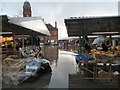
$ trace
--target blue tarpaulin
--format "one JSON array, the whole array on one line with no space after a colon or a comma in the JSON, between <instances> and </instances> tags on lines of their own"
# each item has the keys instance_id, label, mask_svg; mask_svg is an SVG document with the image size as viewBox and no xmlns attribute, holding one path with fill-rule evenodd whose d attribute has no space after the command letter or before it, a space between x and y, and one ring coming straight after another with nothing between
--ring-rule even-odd
<instances>
[{"instance_id":1,"label":"blue tarpaulin","mask_svg":"<svg viewBox=\"0 0 120 90\"><path fill-rule=\"evenodd\" d=\"M81 60L87 60L85 61L90 60L94 60L94 58L92 57L81 54L78 55L77 54L75 58L77 63L78 62Z\"/></svg>"}]
</instances>

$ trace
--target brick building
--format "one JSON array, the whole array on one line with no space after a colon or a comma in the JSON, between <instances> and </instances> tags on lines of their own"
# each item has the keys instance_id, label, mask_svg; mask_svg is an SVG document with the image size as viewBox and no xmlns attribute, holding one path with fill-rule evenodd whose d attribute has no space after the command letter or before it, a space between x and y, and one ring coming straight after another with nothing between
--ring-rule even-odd
<instances>
[{"instance_id":1,"label":"brick building","mask_svg":"<svg viewBox=\"0 0 120 90\"><path fill-rule=\"evenodd\" d=\"M55 27L54 27L50 24L46 24L47 27L50 32L51 36L44 36L44 42L46 43L50 43L57 44L58 40L58 33L57 22L55 22Z\"/></svg>"}]
</instances>

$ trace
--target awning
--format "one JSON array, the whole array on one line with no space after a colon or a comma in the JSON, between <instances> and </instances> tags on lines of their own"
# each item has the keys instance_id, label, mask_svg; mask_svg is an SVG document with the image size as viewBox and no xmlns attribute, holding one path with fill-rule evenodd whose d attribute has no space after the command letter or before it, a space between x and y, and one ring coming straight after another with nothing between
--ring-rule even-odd
<instances>
[{"instance_id":1,"label":"awning","mask_svg":"<svg viewBox=\"0 0 120 90\"><path fill-rule=\"evenodd\" d=\"M60 41L64 40L62 41L67 40L79 40L79 37L67 37L59 39Z\"/></svg>"},{"instance_id":2,"label":"awning","mask_svg":"<svg viewBox=\"0 0 120 90\"><path fill-rule=\"evenodd\" d=\"M120 35L120 16L108 16L106 17L80 17L65 19L65 24L67 29L68 35L69 36L78 36L93 35ZM98 33L99 31L101 33ZM97 33L95 33L96 31ZM105 33L106 32L108 33Z\"/></svg>"},{"instance_id":3,"label":"awning","mask_svg":"<svg viewBox=\"0 0 120 90\"><path fill-rule=\"evenodd\" d=\"M13 17L15 18L10 18L9 21L9 23L14 24L20 26L24 28L30 29L31 30L31 35L33 30L33 32L35 32L42 33L40 34L46 35L50 35L50 33L45 24L43 21L44 20L40 17ZM30 31L26 30L29 32L30 32ZM22 31L22 30L21 29L21 31ZM24 32L23 31L23 33L24 33Z\"/></svg>"}]
</instances>

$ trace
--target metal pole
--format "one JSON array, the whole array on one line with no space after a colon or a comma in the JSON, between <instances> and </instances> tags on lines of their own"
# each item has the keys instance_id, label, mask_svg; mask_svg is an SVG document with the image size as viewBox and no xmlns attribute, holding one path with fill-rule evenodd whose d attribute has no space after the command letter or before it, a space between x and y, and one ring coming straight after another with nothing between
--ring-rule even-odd
<instances>
[{"instance_id":1,"label":"metal pole","mask_svg":"<svg viewBox=\"0 0 120 90\"><path fill-rule=\"evenodd\" d=\"M15 34L13 34L13 48L14 52L16 49L15 38Z\"/></svg>"},{"instance_id":2,"label":"metal pole","mask_svg":"<svg viewBox=\"0 0 120 90\"><path fill-rule=\"evenodd\" d=\"M112 44L112 36L110 34L109 38L110 36L109 44L113 45Z\"/></svg>"},{"instance_id":3,"label":"metal pole","mask_svg":"<svg viewBox=\"0 0 120 90\"><path fill-rule=\"evenodd\" d=\"M24 49L24 35L22 33L22 46Z\"/></svg>"},{"instance_id":4,"label":"metal pole","mask_svg":"<svg viewBox=\"0 0 120 90\"><path fill-rule=\"evenodd\" d=\"M80 54L81 50L81 36L79 36L79 47L78 54Z\"/></svg>"},{"instance_id":5,"label":"metal pole","mask_svg":"<svg viewBox=\"0 0 120 90\"><path fill-rule=\"evenodd\" d=\"M31 36L31 44L33 47L33 36Z\"/></svg>"}]
</instances>

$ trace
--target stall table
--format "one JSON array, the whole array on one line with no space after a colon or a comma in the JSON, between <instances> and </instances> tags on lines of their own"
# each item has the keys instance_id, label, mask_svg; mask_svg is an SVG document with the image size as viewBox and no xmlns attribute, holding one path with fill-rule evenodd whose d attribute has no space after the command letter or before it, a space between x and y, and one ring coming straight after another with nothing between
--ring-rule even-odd
<instances>
[{"instance_id":1,"label":"stall table","mask_svg":"<svg viewBox=\"0 0 120 90\"><path fill-rule=\"evenodd\" d=\"M108 60L102 61L98 59L88 56L81 54L77 55L76 56L76 62L79 64L80 68L80 69L84 74L83 78L86 79L95 79L93 80L98 79L110 79L108 80L112 79L112 71L111 66L115 59L116 58L109 58ZM88 72L88 74L92 74L92 76L91 77L85 76L85 73Z\"/></svg>"}]
</instances>

